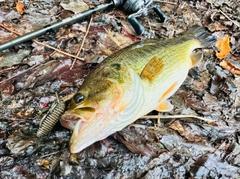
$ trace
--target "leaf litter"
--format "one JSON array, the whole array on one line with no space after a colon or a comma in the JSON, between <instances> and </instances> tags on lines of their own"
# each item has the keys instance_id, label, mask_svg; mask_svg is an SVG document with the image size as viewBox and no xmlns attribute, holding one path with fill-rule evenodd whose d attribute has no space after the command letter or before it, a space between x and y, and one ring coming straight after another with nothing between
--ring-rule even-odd
<instances>
[{"instance_id":1,"label":"leaf litter","mask_svg":"<svg viewBox=\"0 0 240 179\"><path fill-rule=\"evenodd\" d=\"M127 20L127 16L119 10L108 11L99 13L93 16L89 31L79 56L83 60L76 60L72 70L69 69L73 63L73 58L42 45L34 42L27 42L16 46L1 53L0 68L0 154L1 178L96 178L222 178L239 178L240 154L239 138L240 100L240 82L239 73L234 72L240 69L239 62L240 43L239 22L240 7L237 0L223 1L173 1L169 2L155 1L167 15L168 21L160 24L152 12L146 17L139 19L149 34L140 36L136 36ZM219 38L228 35L231 52L220 62L211 48L203 51L205 57L198 66L193 68L182 86L170 100L175 106L174 110L161 115L173 115L192 114L215 120L216 125L205 124L195 119L181 118L161 119L159 124L156 119L151 117L159 114L155 111L151 112L148 119L140 119L133 124L105 139L94 144L76 155L71 155L68 151L68 143L71 132L64 128L58 123L46 137L36 138L36 134L41 117L47 112L55 98L53 93L58 92L61 98L74 93L92 69L107 56L128 45L138 40L152 37L161 39L174 38L194 24L201 24ZM21 34L37 29L73 14L77 11L70 3L85 3L84 7L93 7L108 1L61 1L19 1L25 5L24 11L20 14L16 8L16 0L0 1L0 21L5 26ZM38 38L40 42L51 45L55 48L76 56L87 30L88 19L85 21L64 27L55 32L50 32ZM0 44L17 36L1 26L1 31ZM221 63L225 63L227 71L221 67Z\"/></svg>"}]
</instances>

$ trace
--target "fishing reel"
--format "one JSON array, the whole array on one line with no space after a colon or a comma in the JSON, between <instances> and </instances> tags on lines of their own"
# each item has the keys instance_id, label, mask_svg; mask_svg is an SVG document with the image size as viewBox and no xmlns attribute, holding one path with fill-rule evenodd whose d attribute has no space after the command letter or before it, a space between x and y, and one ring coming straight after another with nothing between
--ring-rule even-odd
<instances>
[{"instance_id":1,"label":"fishing reel","mask_svg":"<svg viewBox=\"0 0 240 179\"><path fill-rule=\"evenodd\" d=\"M128 17L128 20L134 29L137 35L139 35L143 34L144 30L144 28L142 24L138 22L137 17L146 16L147 16L149 11L154 10L155 13L159 16L160 20L160 22L164 22L167 20L167 16L162 12L159 6L154 6L150 7L151 3L152 5L153 0L114 0L115 6L117 7L122 6L124 11L130 14Z\"/></svg>"},{"instance_id":2,"label":"fishing reel","mask_svg":"<svg viewBox=\"0 0 240 179\"><path fill-rule=\"evenodd\" d=\"M46 32L54 30L59 28L65 25L72 24L76 22L79 22L83 20L87 17L97 12L105 10L111 8L123 8L123 10L130 14L128 17L129 22L135 30L136 34L141 35L144 31L144 27L138 22L137 17L146 16L150 10L154 10L156 14L160 17L160 21L164 23L167 19L167 16L161 11L159 6L155 6L151 7L150 6L153 1L154 0L113 0L109 3L100 5L94 8L91 8L81 13L79 13L71 17L64 19L60 21L44 27L40 29L33 31L1 44L0 45L0 53L3 49L4 50L32 39L39 37L41 35L45 34Z\"/></svg>"}]
</instances>

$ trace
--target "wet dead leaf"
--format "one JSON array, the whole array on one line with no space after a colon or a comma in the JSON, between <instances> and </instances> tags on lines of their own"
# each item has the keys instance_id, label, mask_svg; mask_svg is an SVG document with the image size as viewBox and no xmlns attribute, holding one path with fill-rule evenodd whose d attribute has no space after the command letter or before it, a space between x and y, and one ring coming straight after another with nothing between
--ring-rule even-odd
<instances>
[{"instance_id":1,"label":"wet dead leaf","mask_svg":"<svg viewBox=\"0 0 240 179\"><path fill-rule=\"evenodd\" d=\"M151 158L153 158L157 157L162 153L166 151L160 143L155 133L153 132L148 131L146 128L144 129L145 126L141 126L143 127L136 125L137 126L132 125L134 126L129 126L120 131L115 134L116 139L123 143L131 152L148 156Z\"/></svg>"},{"instance_id":2,"label":"wet dead leaf","mask_svg":"<svg viewBox=\"0 0 240 179\"><path fill-rule=\"evenodd\" d=\"M27 78L25 82L24 89L25 89L31 86L34 86L34 84L43 79L53 71L59 64L59 62L55 60L56 61L52 60L54 61L50 61L44 64L39 66L39 68L38 68Z\"/></svg>"},{"instance_id":3,"label":"wet dead leaf","mask_svg":"<svg viewBox=\"0 0 240 179\"><path fill-rule=\"evenodd\" d=\"M218 21L214 21L214 22L208 25L208 29L212 32L219 31L223 31L228 29L228 28L224 26L220 23Z\"/></svg>"},{"instance_id":4,"label":"wet dead leaf","mask_svg":"<svg viewBox=\"0 0 240 179\"><path fill-rule=\"evenodd\" d=\"M186 24L201 24L201 20L200 19L192 9L192 7L191 9L188 5L187 8L183 9L182 11L183 15L183 19Z\"/></svg>"},{"instance_id":5,"label":"wet dead leaf","mask_svg":"<svg viewBox=\"0 0 240 179\"><path fill-rule=\"evenodd\" d=\"M59 167L60 163L60 158L59 157L55 157L51 162L50 169L51 174L53 172Z\"/></svg>"},{"instance_id":6,"label":"wet dead leaf","mask_svg":"<svg viewBox=\"0 0 240 179\"><path fill-rule=\"evenodd\" d=\"M31 153L34 149L35 144L36 145L37 138L32 136L31 130L27 129L28 128L24 128L19 130L15 132L13 133L15 134L10 135L7 140L7 146L11 153L17 156L23 154Z\"/></svg>"},{"instance_id":7,"label":"wet dead leaf","mask_svg":"<svg viewBox=\"0 0 240 179\"><path fill-rule=\"evenodd\" d=\"M211 111L216 110L216 111L221 109L221 107L219 105L218 99L214 96L210 94L207 92L205 92L205 95L203 97L204 102L208 107Z\"/></svg>"},{"instance_id":8,"label":"wet dead leaf","mask_svg":"<svg viewBox=\"0 0 240 179\"><path fill-rule=\"evenodd\" d=\"M204 138L200 136L197 132L193 130L189 127L185 125L184 125L178 120L176 121L169 126L171 128L177 131L178 133L189 141L192 142L197 143L201 142L200 143L204 142Z\"/></svg>"},{"instance_id":9,"label":"wet dead leaf","mask_svg":"<svg viewBox=\"0 0 240 179\"><path fill-rule=\"evenodd\" d=\"M12 84L8 83L4 84L6 85L0 86L0 88L2 92L2 93L10 95L13 94L14 90L14 86Z\"/></svg>"},{"instance_id":10,"label":"wet dead leaf","mask_svg":"<svg viewBox=\"0 0 240 179\"><path fill-rule=\"evenodd\" d=\"M15 37L17 37L12 33L8 32L2 28L0 28L0 35L1 33L0 38L0 43L2 43L10 40L14 38Z\"/></svg>"},{"instance_id":11,"label":"wet dead leaf","mask_svg":"<svg viewBox=\"0 0 240 179\"><path fill-rule=\"evenodd\" d=\"M84 2L81 0L77 0L79 1L68 2L70 3L65 3L61 2L60 5L66 10L68 10L74 12L76 14L86 10L89 9L88 5Z\"/></svg>"},{"instance_id":12,"label":"wet dead leaf","mask_svg":"<svg viewBox=\"0 0 240 179\"><path fill-rule=\"evenodd\" d=\"M192 94L188 94L184 92L180 94L183 99L185 100L187 108L188 107L189 107L194 110L199 111L203 111L201 110L208 111L207 107L203 104L201 100L199 99L198 98L196 95Z\"/></svg>"},{"instance_id":13,"label":"wet dead leaf","mask_svg":"<svg viewBox=\"0 0 240 179\"><path fill-rule=\"evenodd\" d=\"M239 170L239 166L235 166L223 160L222 161L222 157L225 152L226 151L220 151L218 150L213 153L210 153L206 155L203 155L196 160L191 166L191 167L190 171L195 178L206 178L208 172L212 179L213 178L220 178L217 176L223 176L223 178L239 178L240 176L238 172L237 171Z\"/></svg>"},{"instance_id":14,"label":"wet dead leaf","mask_svg":"<svg viewBox=\"0 0 240 179\"><path fill-rule=\"evenodd\" d=\"M116 32L111 31L107 29L105 29L107 33L110 38L119 48L120 49L121 49L131 44L132 44L132 39L128 38L128 37L123 35L123 34Z\"/></svg>"},{"instance_id":15,"label":"wet dead leaf","mask_svg":"<svg viewBox=\"0 0 240 179\"><path fill-rule=\"evenodd\" d=\"M19 50L18 53L9 53L3 54L4 58L2 61L1 59L0 68L2 67L4 67L8 66L8 67L13 65L20 64L25 57L30 54L30 50Z\"/></svg>"}]
</instances>

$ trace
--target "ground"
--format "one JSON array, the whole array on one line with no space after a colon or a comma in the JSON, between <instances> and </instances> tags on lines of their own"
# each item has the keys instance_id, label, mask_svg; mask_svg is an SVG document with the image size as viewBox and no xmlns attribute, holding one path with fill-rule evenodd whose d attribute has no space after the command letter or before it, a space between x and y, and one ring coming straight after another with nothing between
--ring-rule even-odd
<instances>
[{"instance_id":1,"label":"ground","mask_svg":"<svg viewBox=\"0 0 240 179\"><path fill-rule=\"evenodd\" d=\"M240 178L240 146L239 142L240 112L240 79L239 74L240 46L240 6L238 0L172 1L156 1L150 6L159 5L161 9L168 17L167 21L163 23L159 21L159 17L151 10L147 16L137 18L145 28L145 33L141 35L136 34L127 20L128 14L121 9L110 9L97 13L81 22L63 26L59 30L50 31L34 40L25 42L0 52L0 178L7 178L123 178L143 178L147 179L160 178ZM69 153L68 142L72 132L64 128L58 122L48 135L38 138L36 135L41 119L56 99L55 92L63 99L77 90L89 72L103 59L121 48L140 40L150 38L166 39L178 36L195 24L199 24L219 39L228 34L230 40L231 52L222 59L216 56L216 49L212 48L203 50L204 58L197 66L190 70L187 79L177 92L170 99L175 108L171 112L160 114L165 116L182 115L193 115L216 121L207 123L197 119L184 117L180 118L159 119L158 112L154 111L133 124L101 141L97 142L81 152L74 155ZM38 29L87 9L108 2L103 0L99 1L77 0L73 1L45 0L38 1L30 0L15 1L11 0L0 0L0 43L11 40L19 35Z\"/></svg>"}]
</instances>

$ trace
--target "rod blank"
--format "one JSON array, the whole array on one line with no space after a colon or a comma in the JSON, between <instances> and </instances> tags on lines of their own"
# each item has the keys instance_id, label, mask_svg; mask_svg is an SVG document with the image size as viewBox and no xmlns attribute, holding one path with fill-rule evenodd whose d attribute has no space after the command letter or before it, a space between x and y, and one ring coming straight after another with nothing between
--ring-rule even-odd
<instances>
[{"instance_id":1,"label":"rod blank","mask_svg":"<svg viewBox=\"0 0 240 179\"><path fill-rule=\"evenodd\" d=\"M35 38L48 32L59 28L65 25L71 24L82 21L83 20L87 17L99 11L102 11L115 6L113 0L111 3L105 4L100 5L95 8L89 9L73 16L62 20L58 22L54 23L50 25L35 31L27 33L27 34L20 36L14 39L9 41L2 44L0 44L0 52L7 49L17 45Z\"/></svg>"}]
</instances>

